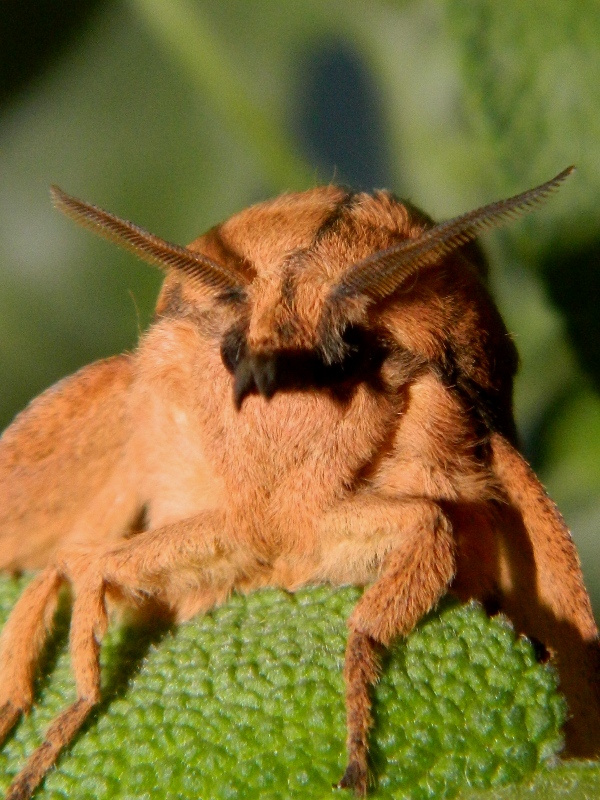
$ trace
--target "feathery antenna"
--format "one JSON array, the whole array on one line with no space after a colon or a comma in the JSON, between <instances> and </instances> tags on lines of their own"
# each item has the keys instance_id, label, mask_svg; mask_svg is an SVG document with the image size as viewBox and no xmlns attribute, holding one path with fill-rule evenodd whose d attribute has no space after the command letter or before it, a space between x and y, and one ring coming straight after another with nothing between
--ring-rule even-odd
<instances>
[{"instance_id":1,"label":"feathery antenna","mask_svg":"<svg viewBox=\"0 0 600 800\"><path fill-rule=\"evenodd\" d=\"M423 267L437 263L441 258L477 236L482 230L500 225L534 209L574 171L575 167L571 165L552 179L539 186L507 199L495 202L437 225L425 232L416 239L408 239L386 250L378 252L350 267L330 293L330 301L360 295L373 300L382 299L398 289L401 284Z\"/></svg>"},{"instance_id":2,"label":"feathery antenna","mask_svg":"<svg viewBox=\"0 0 600 800\"><path fill-rule=\"evenodd\" d=\"M135 254L139 258L166 271L175 271L193 283L196 287L207 291L211 294L239 294L244 288L246 281L242 276L201 254L168 242L133 224L95 206L68 195L55 185L50 190L54 206L76 222Z\"/></svg>"}]
</instances>

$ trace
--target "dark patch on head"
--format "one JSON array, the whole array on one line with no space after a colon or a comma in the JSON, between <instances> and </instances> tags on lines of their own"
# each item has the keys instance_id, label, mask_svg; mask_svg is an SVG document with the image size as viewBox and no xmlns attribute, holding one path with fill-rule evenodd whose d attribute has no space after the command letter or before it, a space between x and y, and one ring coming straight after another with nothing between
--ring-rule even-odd
<instances>
[{"instance_id":1,"label":"dark patch on head","mask_svg":"<svg viewBox=\"0 0 600 800\"><path fill-rule=\"evenodd\" d=\"M166 319L189 319L203 331L209 332L210 326L210 318L211 314L210 310L201 312L197 306L187 301L184 296L181 283L175 283L167 288L163 296L160 310L155 316L155 320Z\"/></svg>"},{"instance_id":2,"label":"dark patch on head","mask_svg":"<svg viewBox=\"0 0 600 800\"><path fill-rule=\"evenodd\" d=\"M314 234L312 246L316 246L322 239L329 235L336 233L341 222L346 219L355 204L357 196L357 192L348 191L341 199L331 213L324 220Z\"/></svg>"},{"instance_id":3,"label":"dark patch on head","mask_svg":"<svg viewBox=\"0 0 600 800\"><path fill-rule=\"evenodd\" d=\"M344 339L344 333L348 326L347 320L343 304L343 297L341 303L336 291L333 302L326 303L317 326L317 339L322 356L326 363L332 364L340 361L345 357L347 350L347 344Z\"/></svg>"},{"instance_id":4,"label":"dark patch on head","mask_svg":"<svg viewBox=\"0 0 600 800\"><path fill-rule=\"evenodd\" d=\"M296 288L294 278L294 274L290 266L291 265L285 265L281 285L281 297L283 302L290 308L292 308L295 300L295 290Z\"/></svg>"},{"instance_id":5,"label":"dark patch on head","mask_svg":"<svg viewBox=\"0 0 600 800\"><path fill-rule=\"evenodd\" d=\"M234 397L236 405L239 409L248 394L260 394L268 400L277 392L303 391L329 391L338 401L347 402L359 384L367 382L379 391L384 390L381 374L381 367L389 352L387 345L367 330L351 326L345 332L346 353L343 359L333 364L324 363L321 351L292 348L284 348L268 353L250 353L240 331L231 331L222 344L221 351L225 365L234 376Z\"/></svg>"},{"instance_id":6,"label":"dark patch on head","mask_svg":"<svg viewBox=\"0 0 600 800\"><path fill-rule=\"evenodd\" d=\"M247 331L247 323L243 322L235 325L228 330L224 335L221 341L220 353L224 365L228 372L235 374L247 351L247 345L246 341Z\"/></svg>"},{"instance_id":7,"label":"dark patch on head","mask_svg":"<svg viewBox=\"0 0 600 800\"><path fill-rule=\"evenodd\" d=\"M199 309L198 305L186 299L183 292L184 284L177 282L167 287L164 292L159 312L155 316L154 321L162 319L186 319L191 321L203 334L211 336L216 334L214 307L209 306L204 309ZM247 296L244 290L241 288L222 293L215 298L215 304L239 306L247 302Z\"/></svg>"},{"instance_id":8,"label":"dark patch on head","mask_svg":"<svg viewBox=\"0 0 600 800\"><path fill-rule=\"evenodd\" d=\"M275 328L275 333L278 341L285 345L285 343L294 341L298 334L298 327L293 320L286 320L277 324Z\"/></svg>"},{"instance_id":9,"label":"dark patch on head","mask_svg":"<svg viewBox=\"0 0 600 800\"><path fill-rule=\"evenodd\" d=\"M502 365L500 379L494 380L496 376L492 375L490 384L486 387L474 380L460 364L460 355L457 348L448 343L442 358L437 360L433 365L445 385L461 397L467 410L472 413L480 428L479 434L483 436L490 431L500 433L510 442L516 445L518 440L512 407L512 374L505 369L506 365Z\"/></svg>"},{"instance_id":10,"label":"dark patch on head","mask_svg":"<svg viewBox=\"0 0 600 800\"><path fill-rule=\"evenodd\" d=\"M228 305L240 305L246 303L248 299L247 291L243 287L235 286L236 287L231 287L223 291L216 297L216 301Z\"/></svg>"},{"instance_id":11,"label":"dark patch on head","mask_svg":"<svg viewBox=\"0 0 600 800\"><path fill-rule=\"evenodd\" d=\"M223 238L220 224L210 229L202 238L202 251L208 256L223 266L227 266L234 270L246 278L249 282L253 281L256 276L256 270L253 264L236 250Z\"/></svg>"},{"instance_id":12,"label":"dark patch on head","mask_svg":"<svg viewBox=\"0 0 600 800\"><path fill-rule=\"evenodd\" d=\"M160 312L156 316L159 318L176 318L184 316L188 313L189 305L183 298L181 283L174 283L166 287L163 294Z\"/></svg>"}]
</instances>

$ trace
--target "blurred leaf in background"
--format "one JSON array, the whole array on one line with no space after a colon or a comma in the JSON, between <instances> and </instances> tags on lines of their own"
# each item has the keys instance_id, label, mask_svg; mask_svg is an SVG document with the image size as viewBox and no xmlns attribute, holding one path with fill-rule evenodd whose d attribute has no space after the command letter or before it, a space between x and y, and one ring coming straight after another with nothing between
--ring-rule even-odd
<instances>
[{"instance_id":1,"label":"blurred leaf in background","mask_svg":"<svg viewBox=\"0 0 600 800\"><path fill-rule=\"evenodd\" d=\"M0 420L3 425L34 395L59 377L96 358L134 347L139 331L149 323L160 276L53 213L47 195L50 182L135 221L170 240L184 243L247 204L281 192L333 180L366 188L385 185L440 219L535 185L574 161L579 172L539 213L484 241L493 263L492 284L522 354L522 376L517 388L517 407L525 448L573 528L596 607L600 608L600 564L597 530L600 524L600 325L596 297L600 279L600 17L596 0L534 0L530 3L454 0L287 2L272 0L142 0L20 3L5 0L0 13L0 273Z\"/></svg>"}]
</instances>

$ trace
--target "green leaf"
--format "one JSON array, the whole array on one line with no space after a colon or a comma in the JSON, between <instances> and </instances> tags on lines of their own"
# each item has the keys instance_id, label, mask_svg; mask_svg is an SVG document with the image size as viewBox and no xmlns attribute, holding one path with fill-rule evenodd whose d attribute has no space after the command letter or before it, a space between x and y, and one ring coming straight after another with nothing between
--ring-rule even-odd
<instances>
[{"instance_id":1,"label":"green leaf","mask_svg":"<svg viewBox=\"0 0 600 800\"><path fill-rule=\"evenodd\" d=\"M234 596L222 607L174 630L113 627L102 649L104 700L37 793L40 798L128 798L132 797L235 798L326 798L345 766L345 719L342 672L347 618L361 591L353 588L334 590L322 587L291 594L269 589L244 597ZM488 619L479 606L444 603L440 611L423 621L411 637L391 650L375 693L375 722L371 750L377 785L373 798L454 798L461 789L512 786L552 763L561 745L560 727L566 711L552 668L537 664L529 642L517 638L504 618ZM68 614L62 613L38 686L33 712L11 734L0 758L3 789L41 739L50 719L74 697L66 647ZM5 616L22 587L24 581L5 580L0 583L0 601Z\"/></svg>"}]
</instances>

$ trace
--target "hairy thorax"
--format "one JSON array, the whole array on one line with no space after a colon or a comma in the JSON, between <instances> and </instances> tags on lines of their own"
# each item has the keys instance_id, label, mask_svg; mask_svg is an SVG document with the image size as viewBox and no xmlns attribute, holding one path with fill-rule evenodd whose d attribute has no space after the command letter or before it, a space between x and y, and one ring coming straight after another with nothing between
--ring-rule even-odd
<instances>
[{"instance_id":1,"label":"hairy thorax","mask_svg":"<svg viewBox=\"0 0 600 800\"><path fill-rule=\"evenodd\" d=\"M207 338L191 321L154 327L137 355L137 391L133 392L132 412L144 417L146 431L132 442L132 457L139 480L140 502L152 497L147 511L152 528L207 511L227 508L227 516L238 537L245 528L250 535L269 540L275 548L286 539L284 530L317 517L355 490L365 472L388 442L390 431L398 422L403 395L377 391L366 382L351 387L345 392L323 388L313 391L298 390L280 391L268 400L257 393L249 393L238 410L233 402L232 377L217 366L221 358L217 341ZM214 376L210 383L203 378L207 374Z\"/></svg>"}]
</instances>

